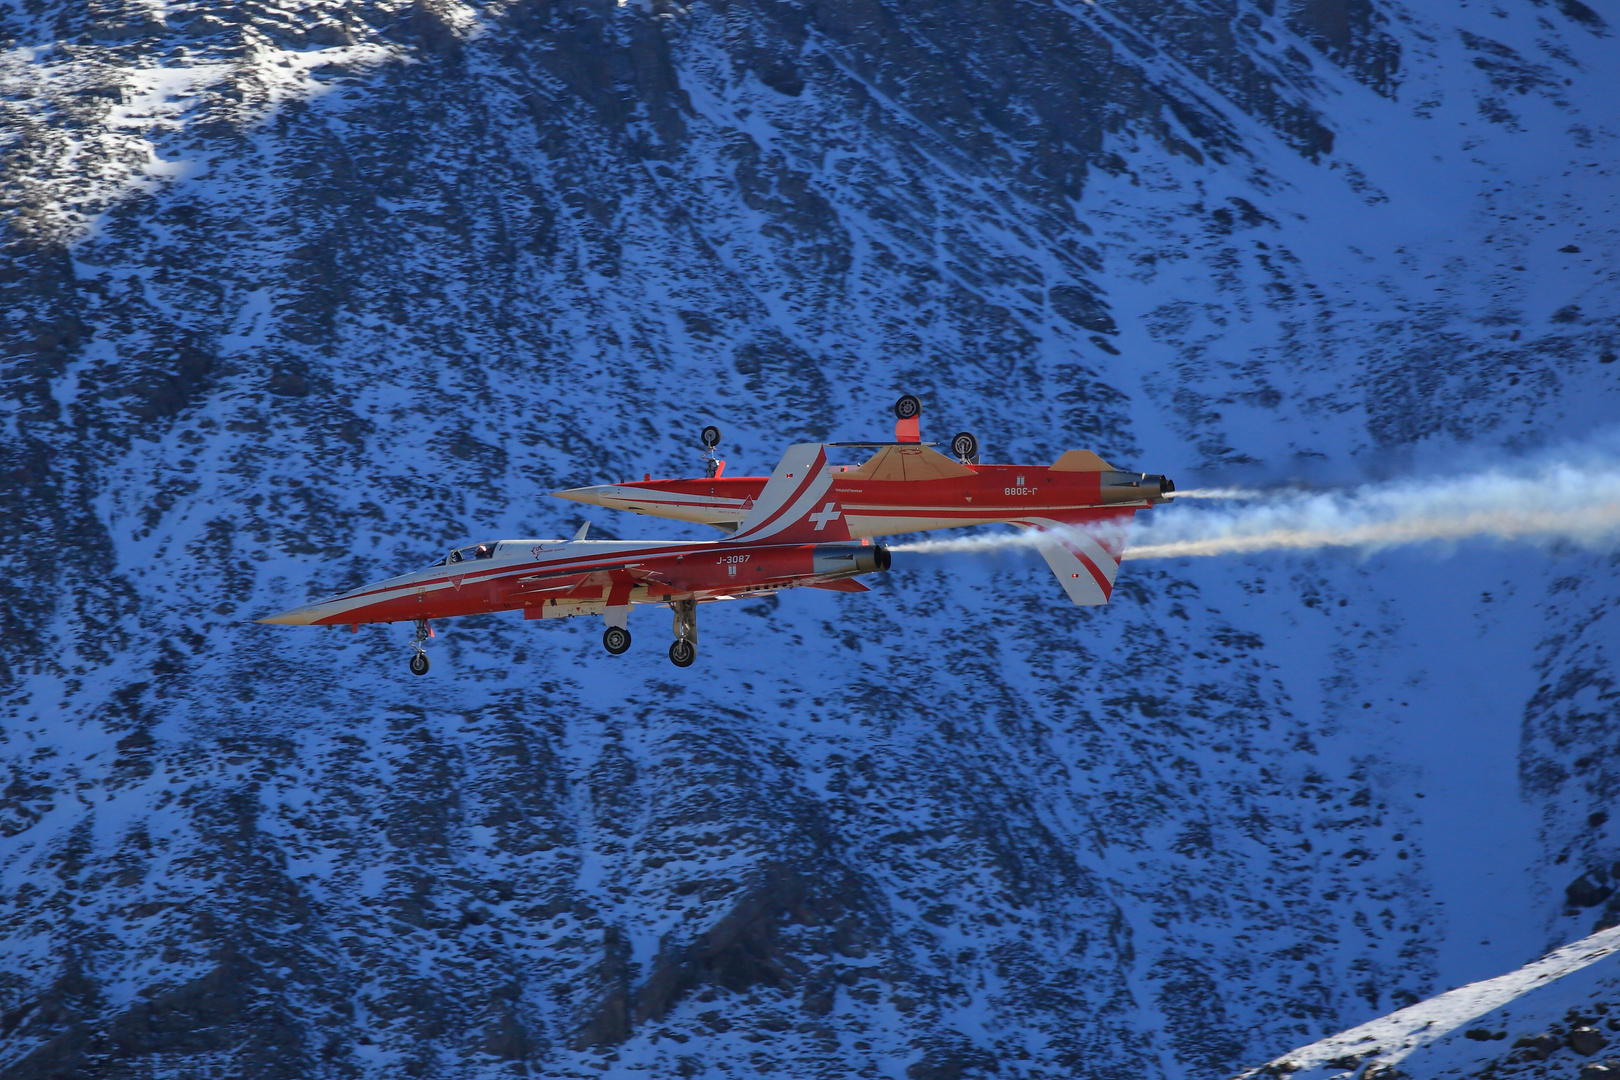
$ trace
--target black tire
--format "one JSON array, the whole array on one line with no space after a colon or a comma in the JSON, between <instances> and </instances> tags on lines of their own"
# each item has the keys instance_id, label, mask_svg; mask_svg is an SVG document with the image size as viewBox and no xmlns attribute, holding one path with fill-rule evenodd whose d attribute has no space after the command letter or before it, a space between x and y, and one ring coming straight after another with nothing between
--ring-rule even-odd
<instances>
[{"instance_id":1,"label":"black tire","mask_svg":"<svg viewBox=\"0 0 1620 1080\"><path fill-rule=\"evenodd\" d=\"M693 643L685 639L679 639L671 644L669 651L669 658L676 666L684 668L692 665L696 658L696 648Z\"/></svg>"},{"instance_id":2,"label":"black tire","mask_svg":"<svg viewBox=\"0 0 1620 1080\"><path fill-rule=\"evenodd\" d=\"M430 664L426 654L417 653L410 659L409 666L412 673L418 676L424 675L428 672Z\"/></svg>"},{"instance_id":3,"label":"black tire","mask_svg":"<svg viewBox=\"0 0 1620 1080\"><path fill-rule=\"evenodd\" d=\"M899 398L894 407L895 414L898 419L905 420L916 417L920 414L921 406L919 399L913 395L907 394Z\"/></svg>"},{"instance_id":4,"label":"black tire","mask_svg":"<svg viewBox=\"0 0 1620 1080\"><path fill-rule=\"evenodd\" d=\"M629 649L631 642L631 635L627 629L619 627L608 627L604 632L602 640L605 648L611 655L621 655Z\"/></svg>"},{"instance_id":5,"label":"black tire","mask_svg":"<svg viewBox=\"0 0 1620 1080\"><path fill-rule=\"evenodd\" d=\"M972 434L964 431L957 434L951 439L951 447L953 452L960 460L971 462L976 461L979 449L976 437Z\"/></svg>"},{"instance_id":6,"label":"black tire","mask_svg":"<svg viewBox=\"0 0 1620 1080\"><path fill-rule=\"evenodd\" d=\"M705 447L712 450L717 446L721 438L721 431L716 425L708 425L703 428L700 434L700 439Z\"/></svg>"}]
</instances>

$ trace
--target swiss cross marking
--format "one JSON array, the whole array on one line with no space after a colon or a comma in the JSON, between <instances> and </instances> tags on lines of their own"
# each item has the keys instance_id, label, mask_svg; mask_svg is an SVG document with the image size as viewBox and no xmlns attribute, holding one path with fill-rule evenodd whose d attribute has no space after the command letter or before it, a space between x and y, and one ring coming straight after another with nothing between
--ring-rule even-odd
<instances>
[{"instance_id":1,"label":"swiss cross marking","mask_svg":"<svg viewBox=\"0 0 1620 1080\"><path fill-rule=\"evenodd\" d=\"M808 520L815 522L815 531L822 531L828 523L836 520L842 515L835 507L835 503L829 500L821 511L808 515Z\"/></svg>"}]
</instances>

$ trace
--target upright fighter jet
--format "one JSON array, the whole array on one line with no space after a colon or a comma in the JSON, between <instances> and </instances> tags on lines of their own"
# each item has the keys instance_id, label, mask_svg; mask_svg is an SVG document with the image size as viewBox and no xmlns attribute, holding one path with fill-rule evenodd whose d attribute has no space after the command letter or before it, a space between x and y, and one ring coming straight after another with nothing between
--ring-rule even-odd
<instances>
[{"instance_id":1,"label":"upright fighter jet","mask_svg":"<svg viewBox=\"0 0 1620 1080\"><path fill-rule=\"evenodd\" d=\"M810 519L817 531L838 522L853 537L862 539L1001 522L1034 530L1048 539L1036 545L1074 604L1097 605L1109 601L1129 522L1138 510L1167 501L1175 485L1163 475L1118 471L1091 450L1069 450L1050 465L980 465L976 437L964 431L951 439L951 457L920 441L921 402L910 394L897 401L894 441L885 443L831 443L832 447L875 450L859 467L832 466L829 489ZM653 516L711 525L730 531L744 524L763 495L767 477L727 477L714 452L721 433L713 426L702 429L709 475L701 478L665 479L576 488L553 493L556 497Z\"/></svg>"},{"instance_id":2,"label":"upright fighter jet","mask_svg":"<svg viewBox=\"0 0 1620 1080\"><path fill-rule=\"evenodd\" d=\"M356 631L364 623L414 622L410 670L420 676L430 669L424 646L431 633L430 620L519 609L527 620L598 614L605 620L604 647L615 656L630 648L628 620L633 605L659 604L673 609L675 640L668 653L676 666L687 667L696 660L696 608L704 602L750 598L800 586L855 593L869 591L856 577L890 568L890 553L882 546L853 538L842 516L817 510L826 505L833 478L822 444L791 445L732 536L714 541L590 541L583 526L572 540L507 538L453 550L430 566L259 620L270 624L347 626Z\"/></svg>"}]
</instances>

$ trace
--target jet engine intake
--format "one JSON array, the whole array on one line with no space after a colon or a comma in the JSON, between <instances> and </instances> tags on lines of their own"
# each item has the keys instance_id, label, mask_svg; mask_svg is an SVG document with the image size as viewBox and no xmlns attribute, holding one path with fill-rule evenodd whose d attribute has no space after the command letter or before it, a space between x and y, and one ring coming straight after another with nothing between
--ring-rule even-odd
<instances>
[{"instance_id":1,"label":"jet engine intake","mask_svg":"<svg viewBox=\"0 0 1620 1080\"><path fill-rule=\"evenodd\" d=\"M889 549L881 545L870 545L834 543L815 545L813 551L813 573L818 576L851 576L859 574L888 570L892 564Z\"/></svg>"},{"instance_id":2,"label":"jet engine intake","mask_svg":"<svg viewBox=\"0 0 1620 1080\"><path fill-rule=\"evenodd\" d=\"M1100 499L1104 504L1139 502L1161 502L1166 500L1175 489L1174 482L1160 474L1138 474L1115 471L1105 471L1100 474Z\"/></svg>"}]
</instances>

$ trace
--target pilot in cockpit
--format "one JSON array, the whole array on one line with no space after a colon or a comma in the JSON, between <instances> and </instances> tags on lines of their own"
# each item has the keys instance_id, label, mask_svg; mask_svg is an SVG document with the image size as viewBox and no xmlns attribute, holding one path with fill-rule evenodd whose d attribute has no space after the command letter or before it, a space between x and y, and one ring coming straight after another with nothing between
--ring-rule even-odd
<instances>
[{"instance_id":1,"label":"pilot in cockpit","mask_svg":"<svg viewBox=\"0 0 1620 1080\"><path fill-rule=\"evenodd\" d=\"M493 543L483 543L473 546L450 550L444 558L434 565L447 565L459 563L465 561L489 559L494 556L497 545Z\"/></svg>"}]
</instances>

